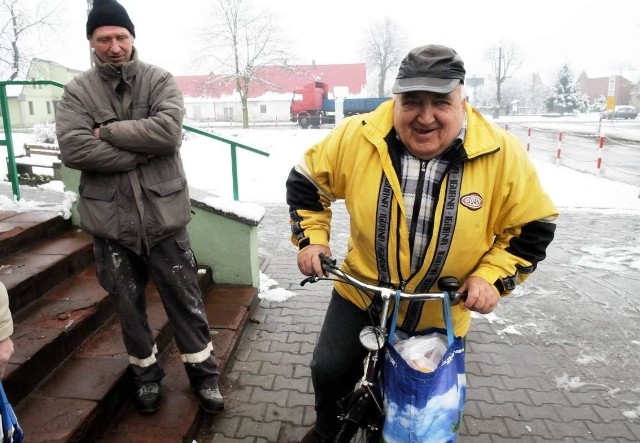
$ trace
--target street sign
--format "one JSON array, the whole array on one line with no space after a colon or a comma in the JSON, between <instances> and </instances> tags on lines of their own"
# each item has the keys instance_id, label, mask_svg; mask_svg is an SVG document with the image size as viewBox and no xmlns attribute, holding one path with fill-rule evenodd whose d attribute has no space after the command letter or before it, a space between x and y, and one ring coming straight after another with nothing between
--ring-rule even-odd
<instances>
[{"instance_id":1,"label":"street sign","mask_svg":"<svg viewBox=\"0 0 640 443\"><path fill-rule=\"evenodd\" d=\"M466 81L466 85L470 87L484 86L484 78L480 78L473 76L475 77L467 78Z\"/></svg>"},{"instance_id":2,"label":"street sign","mask_svg":"<svg viewBox=\"0 0 640 443\"><path fill-rule=\"evenodd\" d=\"M614 110L615 106L615 83L616 77L613 75L609 77L608 86L607 98L606 103L606 109L609 110Z\"/></svg>"}]
</instances>

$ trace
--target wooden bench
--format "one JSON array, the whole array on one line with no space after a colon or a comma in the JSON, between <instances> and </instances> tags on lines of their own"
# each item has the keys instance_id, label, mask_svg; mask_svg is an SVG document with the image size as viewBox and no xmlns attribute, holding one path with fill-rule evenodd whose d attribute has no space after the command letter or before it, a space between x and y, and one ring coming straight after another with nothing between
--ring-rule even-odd
<instances>
[{"instance_id":1,"label":"wooden bench","mask_svg":"<svg viewBox=\"0 0 640 443\"><path fill-rule=\"evenodd\" d=\"M39 158L31 157L24 155L22 156L16 156L15 161L17 173L21 175L25 174L34 175L33 168L42 168L51 169L53 172L53 180L61 180L61 163L57 158L53 159Z\"/></svg>"},{"instance_id":2,"label":"wooden bench","mask_svg":"<svg viewBox=\"0 0 640 443\"><path fill-rule=\"evenodd\" d=\"M25 144L24 149L27 156L38 155L55 156L59 158L60 152L58 146L53 144Z\"/></svg>"},{"instance_id":3,"label":"wooden bench","mask_svg":"<svg viewBox=\"0 0 640 443\"><path fill-rule=\"evenodd\" d=\"M57 145L49 144L25 144L24 149L26 154L15 156L15 162L18 175L24 175L35 176L33 168L43 168L52 170L54 180L61 180L61 168L60 153ZM8 166L8 157L7 164Z\"/></svg>"}]
</instances>

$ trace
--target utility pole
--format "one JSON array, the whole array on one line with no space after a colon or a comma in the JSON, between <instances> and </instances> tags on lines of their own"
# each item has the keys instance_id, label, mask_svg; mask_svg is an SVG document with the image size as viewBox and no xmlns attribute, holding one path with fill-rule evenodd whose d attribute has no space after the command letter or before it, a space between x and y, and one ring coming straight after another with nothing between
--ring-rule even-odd
<instances>
[{"instance_id":1,"label":"utility pole","mask_svg":"<svg viewBox=\"0 0 640 443\"><path fill-rule=\"evenodd\" d=\"M499 49L498 60L498 66L496 79L497 87L497 93L496 97L497 99L495 117L499 117L500 113L501 99L501 94L502 72L502 48L500 45Z\"/></svg>"},{"instance_id":2,"label":"utility pole","mask_svg":"<svg viewBox=\"0 0 640 443\"><path fill-rule=\"evenodd\" d=\"M92 8L93 0L87 0L87 17L90 12ZM88 66L93 67L93 55L92 57L93 52L90 46L89 45L90 64L90 65Z\"/></svg>"}]
</instances>

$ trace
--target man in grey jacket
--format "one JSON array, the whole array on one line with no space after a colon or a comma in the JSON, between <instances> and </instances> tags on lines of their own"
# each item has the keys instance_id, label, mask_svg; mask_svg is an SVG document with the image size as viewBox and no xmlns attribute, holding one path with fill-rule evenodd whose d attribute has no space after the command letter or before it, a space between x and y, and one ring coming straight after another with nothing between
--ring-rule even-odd
<instances>
[{"instance_id":1,"label":"man in grey jacket","mask_svg":"<svg viewBox=\"0 0 640 443\"><path fill-rule=\"evenodd\" d=\"M98 280L112 298L121 324L123 337L136 386L135 403L141 413L152 413L159 409L161 401L160 383L164 373L156 357L157 349L146 313L145 289L150 278L156 285L169 319L189 380L206 412L217 412L225 407L218 386L219 371L213 351L208 324L197 279L197 267L186 228L191 216L188 188L179 151L181 144L184 107L181 93L171 74L157 67L141 62L134 47L135 29L125 9L115 0L94 0L94 5L88 17L86 30L93 52L94 67L76 77L66 85L56 113L57 134L62 160L66 166L81 171L79 210L82 228L94 236L94 251Z\"/></svg>"}]
</instances>

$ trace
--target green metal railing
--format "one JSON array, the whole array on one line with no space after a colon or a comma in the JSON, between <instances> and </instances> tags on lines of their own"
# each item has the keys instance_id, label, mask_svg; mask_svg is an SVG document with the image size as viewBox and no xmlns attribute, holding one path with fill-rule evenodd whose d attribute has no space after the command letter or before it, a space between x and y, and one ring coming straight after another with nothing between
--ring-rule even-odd
<instances>
[{"instance_id":1,"label":"green metal railing","mask_svg":"<svg viewBox=\"0 0 640 443\"><path fill-rule=\"evenodd\" d=\"M8 100L6 89L6 85L51 85L63 88L62 84L57 82L45 80L37 81L0 81L0 107L2 114L3 126L6 139L0 141L0 146L7 146L8 158L8 173L12 186L13 195L15 200L20 200L20 195L19 182L12 139L10 115Z\"/></svg>"},{"instance_id":2,"label":"green metal railing","mask_svg":"<svg viewBox=\"0 0 640 443\"><path fill-rule=\"evenodd\" d=\"M6 86L11 85L50 85L63 88L63 84L54 81L44 80L32 81L0 81L0 107L2 114L3 126L6 139L0 141L0 146L7 146L8 158L8 173L12 186L12 190L15 201L20 200L20 190L11 130L10 114ZM238 168L237 157L237 147L268 157L269 153L253 148L235 141L218 136L187 125L182 125L185 130L229 144L231 151L231 160L233 187L233 196L235 201L239 201L239 190L237 168Z\"/></svg>"},{"instance_id":3,"label":"green metal railing","mask_svg":"<svg viewBox=\"0 0 640 443\"><path fill-rule=\"evenodd\" d=\"M232 180L233 182L233 194L235 202L239 200L239 195L237 171L237 148L241 148L264 156L269 157L269 153L248 146L201 130L187 125L183 125L183 128L191 132L230 144L231 154Z\"/></svg>"}]
</instances>

